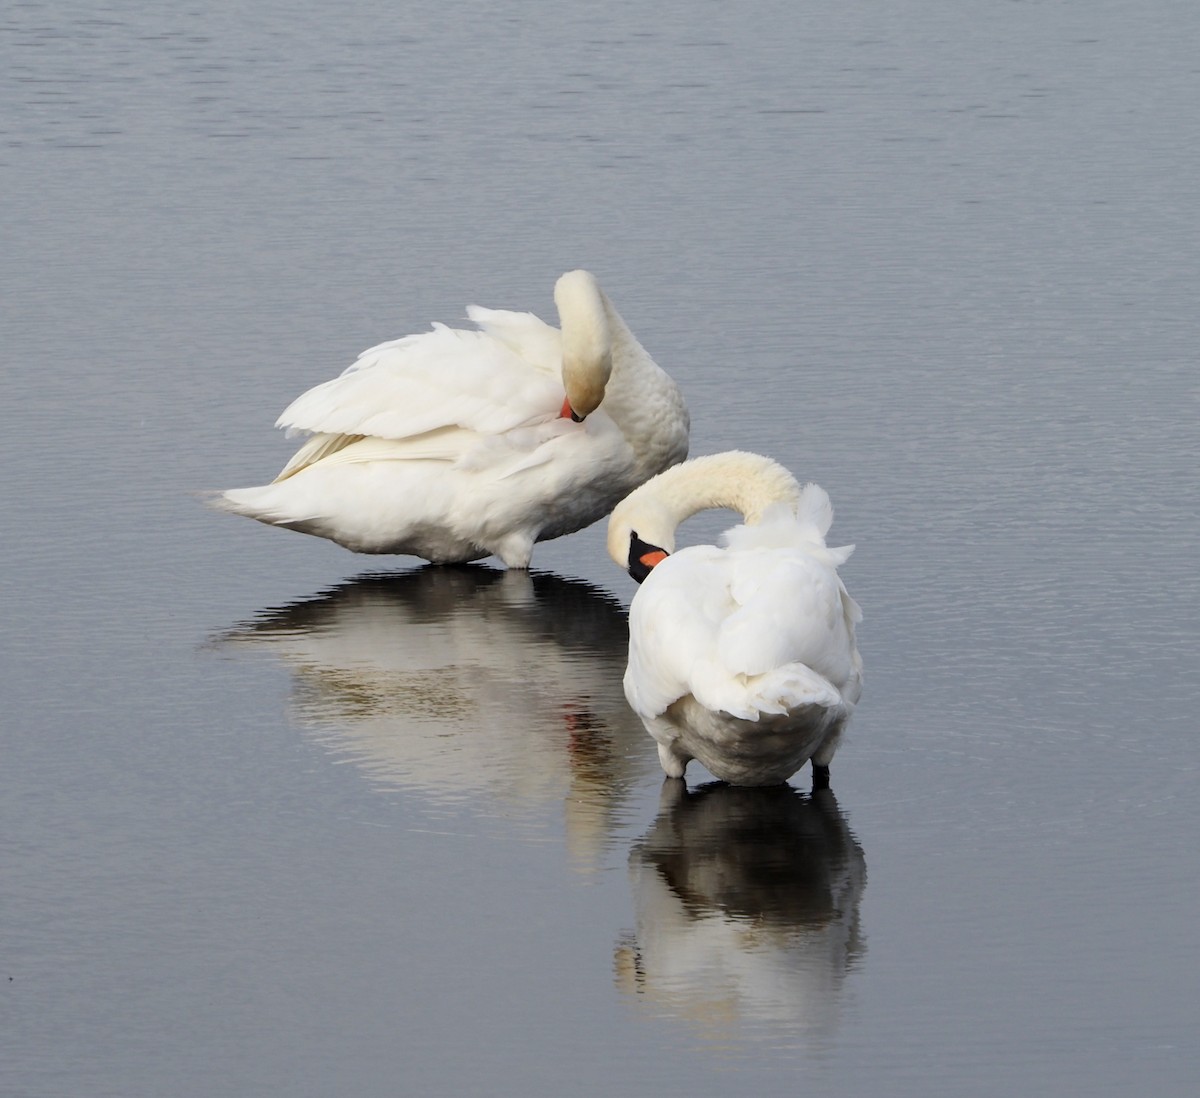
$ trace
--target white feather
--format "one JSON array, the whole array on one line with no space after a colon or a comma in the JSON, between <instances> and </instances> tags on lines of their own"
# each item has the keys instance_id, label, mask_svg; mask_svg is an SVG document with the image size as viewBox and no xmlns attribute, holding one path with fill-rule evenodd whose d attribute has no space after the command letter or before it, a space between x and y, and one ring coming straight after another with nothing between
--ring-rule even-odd
<instances>
[{"instance_id":1,"label":"white feather","mask_svg":"<svg viewBox=\"0 0 1200 1098\"><path fill-rule=\"evenodd\" d=\"M384 343L362 353L340 376L308 390L287 407L275 424L290 431L405 438L452 424L490 435L556 416L562 401L562 385L556 371L537 355L524 354L485 331L462 331L435 324L430 332ZM525 332L534 351L544 352L545 332L559 335L532 314L508 314L525 320ZM511 335L519 334L518 325L512 325Z\"/></svg>"}]
</instances>

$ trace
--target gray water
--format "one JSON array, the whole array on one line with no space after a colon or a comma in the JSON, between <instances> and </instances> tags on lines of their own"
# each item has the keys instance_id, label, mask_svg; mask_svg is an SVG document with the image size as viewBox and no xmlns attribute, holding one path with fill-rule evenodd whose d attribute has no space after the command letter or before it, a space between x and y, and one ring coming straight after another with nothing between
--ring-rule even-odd
<instances>
[{"instance_id":1,"label":"gray water","mask_svg":"<svg viewBox=\"0 0 1200 1098\"><path fill-rule=\"evenodd\" d=\"M1200 295L1200 9L1189 2L603 4L237 4L25 3L0 15L0 264L3 766L0 770L0 1092L12 1096L808 1094L848 1095L1195 1094L1200 1077L1197 671L1197 312ZM693 413L693 455L737 446L766 452L829 490L837 512L831 540L859 546L842 574L862 606L866 693L833 769L833 793L810 797L807 770L775 792L668 786L619 688L631 582L605 558L602 526L538 548L532 577L356 557L323 542L206 511L198 492L268 479L291 452L270 424L292 397L382 339L461 319L467 302L553 314L552 281L574 265L593 269L641 340L684 389ZM724 515L689 525L689 539L710 539Z\"/></svg>"}]
</instances>

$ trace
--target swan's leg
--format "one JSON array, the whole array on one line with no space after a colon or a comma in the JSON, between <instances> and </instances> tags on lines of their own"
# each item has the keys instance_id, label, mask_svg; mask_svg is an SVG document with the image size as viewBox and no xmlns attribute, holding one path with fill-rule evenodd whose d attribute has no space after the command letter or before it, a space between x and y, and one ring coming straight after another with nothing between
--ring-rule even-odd
<instances>
[{"instance_id":1,"label":"swan's leg","mask_svg":"<svg viewBox=\"0 0 1200 1098\"><path fill-rule=\"evenodd\" d=\"M825 738L814 753L811 760L812 770L812 789L817 790L829 789L830 785L830 764L839 744L842 728L840 725L831 732Z\"/></svg>"},{"instance_id":2,"label":"swan's leg","mask_svg":"<svg viewBox=\"0 0 1200 1098\"><path fill-rule=\"evenodd\" d=\"M668 777L675 778L683 778L687 763L691 761L689 757L675 752L669 745L659 743L658 748L658 754L661 766Z\"/></svg>"},{"instance_id":3,"label":"swan's leg","mask_svg":"<svg viewBox=\"0 0 1200 1098\"><path fill-rule=\"evenodd\" d=\"M490 547L492 553L500 559L507 569L528 569L534 545L534 535L523 531L515 531L506 535Z\"/></svg>"}]
</instances>

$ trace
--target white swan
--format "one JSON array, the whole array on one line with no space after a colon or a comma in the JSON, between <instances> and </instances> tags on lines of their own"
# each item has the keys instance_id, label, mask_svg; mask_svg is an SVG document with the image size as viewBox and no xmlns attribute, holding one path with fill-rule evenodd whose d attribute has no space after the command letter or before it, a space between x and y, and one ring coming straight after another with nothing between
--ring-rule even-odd
<instances>
[{"instance_id":1,"label":"white swan","mask_svg":"<svg viewBox=\"0 0 1200 1098\"><path fill-rule=\"evenodd\" d=\"M479 332L434 325L433 330L379 345L367 351L339 377L306 391L283 412L276 426L313 434L270 485L224 491L210 502L220 509L325 538L358 552L408 554L444 564L497 556L508 568L528 568L534 543L577 531L604 516L631 489L687 456L689 418L680 390L642 348L589 272L578 270L561 275L554 289L562 333L531 314L468 307Z\"/></svg>"},{"instance_id":2,"label":"white swan","mask_svg":"<svg viewBox=\"0 0 1200 1098\"><path fill-rule=\"evenodd\" d=\"M618 504L610 517L607 548L615 561L643 584L631 603L629 660L623 683L628 700L658 744L659 759L667 776L680 778L693 757L718 778L740 786L782 783L811 758L815 787L828 785L828 768L844 726L862 692L862 664L854 637L861 612L836 573L854 547L828 548L823 538L833 519L826 491L811 483L802 488L787 470L764 456L734 451L695 459L657 475ZM673 552L676 526L700 510L725 507L741 512L745 523L723 534L724 547L700 545Z\"/></svg>"}]
</instances>

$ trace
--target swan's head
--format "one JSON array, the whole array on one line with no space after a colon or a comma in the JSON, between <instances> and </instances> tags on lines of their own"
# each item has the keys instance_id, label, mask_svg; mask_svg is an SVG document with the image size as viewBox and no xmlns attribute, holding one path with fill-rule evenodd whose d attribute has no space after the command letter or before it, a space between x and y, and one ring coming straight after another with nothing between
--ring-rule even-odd
<instances>
[{"instance_id":1,"label":"swan's head","mask_svg":"<svg viewBox=\"0 0 1200 1098\"><path fill-rule=\"evenodd\" d=\"M628 560L627 571L636 582L642 583L657 564L666 559L671 554L668 550L645 541L633 530L630 537L627 555Z\"/></svg>"},{"instance_id":2,"label":"swan's head","mask_svg":"<svg viewBox=\"0 0 1200 1098\"><path fill-rule=\"evenodd\" d=\"M583 269L562 274L555 287L555 301L559 313L562 339L562 380L567 394L562 413L578 422L596 410L602 402L612 369L612 353L608 318L605 299L593 275Z\"/></svg>"},{"instance_id":3,"label":"swan's head","mask_svg":"<svg viewBox=\"0 0 1200 1098\"><path fill-rule=\"evenodd\" d=\"M653 568L673 552L675 544L675 523L667 510L655 505L653 500L635 491L617 506L610 517L607 538L607 547L612 560L638 583L643 582Z\"/></svg>"}]
</instances>

